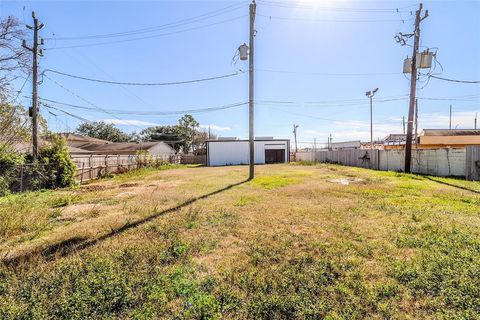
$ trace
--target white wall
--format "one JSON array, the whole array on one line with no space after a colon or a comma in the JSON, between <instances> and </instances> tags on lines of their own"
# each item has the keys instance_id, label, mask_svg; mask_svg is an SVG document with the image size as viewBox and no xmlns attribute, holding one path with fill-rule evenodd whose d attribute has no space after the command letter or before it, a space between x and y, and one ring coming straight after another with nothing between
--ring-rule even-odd
<instances>
[{"instance_id":1,"label":"white wall","mask_svg":"<svg viewBox=\"0 0 480 320\"><path fill-rule=\"evenodd\" d=\"M244 164L249 164L249 142L244 140L230 141L224 141L221 140L217 141L208 141L208 157L207 162L209 166L239 165ZM275 140L267 140L263 141L254 141L255 164L265 164L265 149L285 149L285 161L288 162L288 141L282 140L283 141Z\"/></svg>"},{"instance_id":2,"label":"white wall","mask_svg":"<svg viewBox=\"0 0 480 320\"><path fill-rule=\"evenodd\" d=\"M297 161L303 160L308 161L331 162L360 167L365 167L387 171L404 171L404 165L405 151L401 150L375 150L371 157L371 162L360 161L360 155L366 150L345 150L343 151L319 151L314 154L313 152L297 153L296 157ZM438 149L412 150L412 173L418 173L439 176L466 176L466 148L444 148ZM375 158L378 153L378 160Z\"/></svg>"}]
</instances>

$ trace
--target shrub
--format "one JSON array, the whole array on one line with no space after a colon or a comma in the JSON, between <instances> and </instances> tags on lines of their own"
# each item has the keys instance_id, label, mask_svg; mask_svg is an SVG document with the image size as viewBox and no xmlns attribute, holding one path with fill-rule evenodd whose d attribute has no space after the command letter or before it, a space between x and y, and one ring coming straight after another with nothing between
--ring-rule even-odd
<instances>
[{"instance_id":1,"label":"shrub","mask_svg":"<svg viewBox=\"0 0 480 320\"><path fill-rule=\"evenodd\" d=\"M0 196L4 196L10 192L13 182L18 179L17 173L16 169L18 165L23 164L25 160L24 156L20 155L21 154L2 152L4 153L0 153Z\"/></svg>"},{"instance_id":2,"label":"shrub","mask_svg":"<svg viewBox=\"0 0 480 320\"><path fill-rule=\"evenodd\" d=\"M51 144L47 145L41 149L39 157L39 162L45 165L43 171L46 179L45 180L44 188L55 188L71 186L75 184L76 167L70 157L69 151L66 144L66 140L58 135L54 135Z\"/></svg>"}]
</instances>

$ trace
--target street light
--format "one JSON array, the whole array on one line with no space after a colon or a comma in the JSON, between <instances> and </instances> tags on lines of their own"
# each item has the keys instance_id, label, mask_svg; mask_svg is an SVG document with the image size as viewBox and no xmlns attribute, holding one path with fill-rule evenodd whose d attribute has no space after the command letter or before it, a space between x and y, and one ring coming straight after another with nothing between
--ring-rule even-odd
<instances>
[{"instance_id":1,"label":"street light","mask_svg":"<svg viewBox=\"0 0 480 320\"><path fill-rule=\"evenodd\" d=\"M378 88L376 88L372 91L368 91L367 90L366 95L370 100L370 122L371 140L371 149L373 150L374 145L373 140L373 97L378 90Z\"/></svg>"}]
</instances>

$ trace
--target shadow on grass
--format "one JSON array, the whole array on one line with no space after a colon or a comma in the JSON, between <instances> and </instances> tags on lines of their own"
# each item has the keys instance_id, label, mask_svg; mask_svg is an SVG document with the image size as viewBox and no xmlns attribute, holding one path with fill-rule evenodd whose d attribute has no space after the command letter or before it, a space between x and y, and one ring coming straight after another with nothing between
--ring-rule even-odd
<instances>
[{"instance_id":1,"label":"shadow on grass","mask_svg":"<svg viewBox=\"0 0 480 320\"><path fill-rule=\"evenodd\" d=\"M91 239L79 237L70 238L57 243L51 244L43 248L11 257L7 257L1 258L0 262L10 266L15 266L28 261L35 256L41 255L45 261L50 261L58 257L66 256L74 252L88 248L97 244L114 236L147 223L157 218L166 214L171 213L190 205L198 201L220 193L250 181L248 179L227 186L209 193L196 197L190 199L176 206L153 214L145 218L133 222L129 222L117 229L113 229L108 233L95 239Z\"/></svg>"},{"instance_id":2,"label":"shadow on grass","mask_svg":"<svg viewBox=\"0 0 480 320\"><path fill-rule=\"evenodd\" d=\"M480 194L480 191L462 186L447 182L434 178L430 176L425 176L425 178L431 181L436 182L440 184L446 185L452 187L467 191L474 193Z\"/></svg>"}]
</instances>

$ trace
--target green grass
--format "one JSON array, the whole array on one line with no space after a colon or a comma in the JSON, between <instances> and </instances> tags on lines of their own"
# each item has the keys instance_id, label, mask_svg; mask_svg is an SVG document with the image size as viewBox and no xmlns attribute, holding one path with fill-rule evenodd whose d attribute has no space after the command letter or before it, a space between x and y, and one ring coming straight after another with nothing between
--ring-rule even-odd
<instances>
[{"instance_id":1,"label":"green grass","mask_svg":"<svg viewBox=\"0 0 480 320\"><path fill-rule=\"evenodd\" d=\"M420 176L308 163L304 166L298 165L259 166L254 181L228 187L246 179L248 167L206 168L176 168L172 170L145 170L96 182L87 188L29 193L0 198L1 231L0 256L32 252L50 245L77 239L102 240L92 245L62 255L34 254L24 261L0 264L0 319L348 319L475 319L480 317L480 206L479 183L446 178L436 181ZM62 223L57 219L73 208L85 208L71 215L80 219ZM354 178L357 182L346 185L330 182L332 178ZM186 205L171 211L163 212L188 201ZM115 231L136 222L135 227ZM142 223L143 219L153 215L157 216Z\"/></svg>"}]
</instances>

